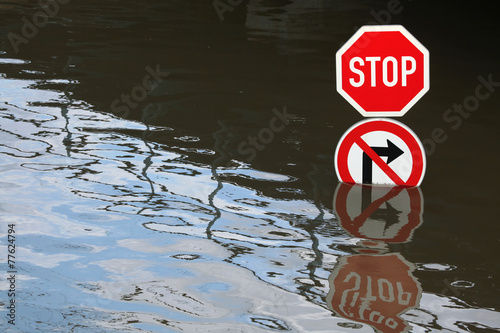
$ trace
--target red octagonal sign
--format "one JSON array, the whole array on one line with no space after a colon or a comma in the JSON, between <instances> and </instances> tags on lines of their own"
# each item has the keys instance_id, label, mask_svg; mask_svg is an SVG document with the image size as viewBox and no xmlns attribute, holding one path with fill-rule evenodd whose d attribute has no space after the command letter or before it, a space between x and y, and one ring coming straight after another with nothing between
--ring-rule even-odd
<instances>
[{"instance_id":1,"label":"red octagonal sign","mask_svg":"<svg viewBox=\"0 0 500 333\"><path fill-rule=\"evenodd\" d=\"M429 89L429 51L402 26L398 25L382 25L380 26L364 26L358 30L336 54L337 86L337 91L365 117L385 116L396 117L403 116Z\"/></svg>"}]
</instances>

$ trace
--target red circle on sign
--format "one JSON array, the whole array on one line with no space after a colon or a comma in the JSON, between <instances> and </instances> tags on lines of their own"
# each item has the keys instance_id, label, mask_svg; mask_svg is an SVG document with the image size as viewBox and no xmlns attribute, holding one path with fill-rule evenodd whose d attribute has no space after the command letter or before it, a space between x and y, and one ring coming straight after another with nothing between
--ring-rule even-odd
<instances>
[{"instance_id":1,"label":"red circle on sign","mask_svg":"<svg viewBox=\"0 0 500 333\"><path fill-rule=\"evenodd\" d=\"M372 154L370 157L394 183L395 185L408 186L419 186L422 182L425 171L426 162L423 147L418 138L411 130L401 123L391 119L371 119L359 122L348 129L340 140L335 153L335 166L337 175L340 181L347 183L356 183L349 169L348 160L349 153L354 144L358 145L368 155ZM404 180L393 170L375 154L361 137L365 134L377 131L391 133L402 139L410 151L412 159L412 163L410 175L406 181Z\"/></svg>"}]
</instances>

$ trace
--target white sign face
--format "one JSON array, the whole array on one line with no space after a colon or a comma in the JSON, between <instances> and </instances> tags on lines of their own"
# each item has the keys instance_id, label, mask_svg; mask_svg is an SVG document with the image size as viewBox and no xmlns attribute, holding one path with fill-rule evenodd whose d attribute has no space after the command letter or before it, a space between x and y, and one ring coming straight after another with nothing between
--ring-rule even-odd
<instances>
[{"instance_id":1,"label":"white sign face","mask_svg":"<svg viewBox=\"0 0 500 333\"><path fill-rule=\"evenodd\" d=\"M415 133L403 124L391 119L373 119L359 122L346 131L340 140L335 153L335 168L339 180L346 183L395 185L410 186L420 186L425 172L426 162L424 148Z\"/></svg>"}]
</instances>

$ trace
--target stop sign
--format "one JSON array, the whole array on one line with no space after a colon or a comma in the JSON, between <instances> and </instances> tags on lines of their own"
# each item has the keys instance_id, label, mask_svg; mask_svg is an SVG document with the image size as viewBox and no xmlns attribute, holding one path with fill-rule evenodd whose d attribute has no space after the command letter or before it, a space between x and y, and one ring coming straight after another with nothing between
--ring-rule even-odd
<instances>
[{"instance_id":1,"label":"stop sign","mask_svg":"<svg viewBox=\"0 0 500 333\"><path fill-rule=\"evenodd\" d=\"M398 117L404 115L429 89L429 51L402 26L398 25L381 25L379 26L363 26L336 52L337 91L365 117Z\"/></svg>"}]
</instances>

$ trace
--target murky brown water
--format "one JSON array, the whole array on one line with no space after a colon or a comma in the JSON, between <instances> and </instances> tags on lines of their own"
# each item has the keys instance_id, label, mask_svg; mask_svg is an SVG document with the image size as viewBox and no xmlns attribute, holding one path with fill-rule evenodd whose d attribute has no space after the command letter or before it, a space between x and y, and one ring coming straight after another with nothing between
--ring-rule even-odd
<instances>
[{"instance_id":1,"label":"murky brown water","mask_svg":"<svg viewBox=\"0 0 500 333\"><path fill-rule=\"evenodd\" d=\"M1 227L0 326L11 332L272 332L492 332L500 330L498 187L498 161L500 86L498 30L494 9L478 3L448 5L422 1L232 0L96 1L64 0L40 2L23 0L0 3L1 54L0 59L0 191ZM334 170L332 153L345 130L363 117L336 92L334 53L361 26L368 23L403 24L431 53L431 90L401 120L421 138L427 151L427 174L420 188L370 187L338 183Z\"/></svg>"}]
</instances>

